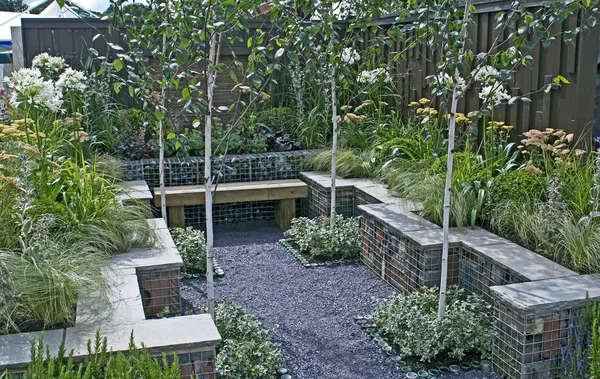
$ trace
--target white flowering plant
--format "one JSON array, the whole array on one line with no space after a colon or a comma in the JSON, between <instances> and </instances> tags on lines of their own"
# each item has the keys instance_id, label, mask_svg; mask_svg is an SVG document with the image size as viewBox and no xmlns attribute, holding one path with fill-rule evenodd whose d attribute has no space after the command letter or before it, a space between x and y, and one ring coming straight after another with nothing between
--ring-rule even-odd
<instances>
[{"instance_id":1,"label":"white flowering plant","mask_svg":"<svg viewBox=\"0 0 600 379\"><path fill-rule=\"evenodd\" d=\"M358 83L373 85L379 83L391 83L392 80L388 70L385 68L376 68L374 69L361 71L358 75L357 79Z\"/></svg>"},{"instance_id":2,"label":"white flowering plant","mask_svg":"<svg viewBox=\"0 0 600 379\"><path fill-rule=\"evenodd\" d=\"M36 68L40 70L44 75L55 79L61 74L67 65L65 61L62 57L52 56L47 53L42 53L32 58L32 68Z\"/></svg>"},{"instance_id":3,"label":"white flowering plant","mask_svg":"<svg viewBox=\"0 0 600 379\"><path fill-rule=\"evenodd\" d=\"M353 48L349 47L347 47L342 50L340 58L342 62L348 65L353 65L358 62L359 62L361 58L359 53L358 52L358 51Z\"/></svg>"},{"instance_id":4,"label":"white flowering plant","mask_svg":"<svg viewBox=\"0 0 600 379\"><path fill-rule=\"evenodd\" d=\"M18 109L19 107L26 109L37 108L43 110L47 110L56 113L61 111L62 103L62 93L56 89L55 84L50 80L45 80L41 72L38 68L23 68L13 73L6 81L7 86L11 90L10 101L11 106Z\"/></svg>"}]
</instances>

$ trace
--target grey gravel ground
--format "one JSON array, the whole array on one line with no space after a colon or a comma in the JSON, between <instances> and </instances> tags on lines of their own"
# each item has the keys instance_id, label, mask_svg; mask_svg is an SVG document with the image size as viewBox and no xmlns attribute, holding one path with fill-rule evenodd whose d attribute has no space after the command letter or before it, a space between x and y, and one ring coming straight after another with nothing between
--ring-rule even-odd
<instances>
[{"instance_id":1,"label":"grey gravel ground","mask_svg":"<svg viewBox=\"0 0 600 379\"><path fill-rule=\"evenodd\" d=\"M253 222L219 227L215 231L215 255L225 272L225 277L216 279L215 290L217 301L224 298L245 307L246 311L256 316L270 328L278 325L274 337L275 341L281 344L287 367L295 379L332 379L403 378L394 365L353 321L354 316L369 313L373 307L373 298L382 298L393 292L392 288L362 265L343 265L305 269L277 242L283 235L280 229L272 222ZM193 309L197 311L205 302L205 279L184 280L182 286L182 303L184 310ZM487 373L470 372L451 378L498 378Z\"/></svg>"}]
</instances>

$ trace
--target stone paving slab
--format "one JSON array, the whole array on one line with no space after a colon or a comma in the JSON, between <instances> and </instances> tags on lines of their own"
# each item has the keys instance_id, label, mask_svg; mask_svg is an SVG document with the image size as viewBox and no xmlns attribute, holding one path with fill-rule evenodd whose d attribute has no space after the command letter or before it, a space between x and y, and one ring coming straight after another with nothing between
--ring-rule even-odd
<instances>
[{"instance_id":1,"label":"stone paving slab","mask_svg":"<svg viewBox=\"0 0 600 379\"><path fill-rule=\"evenodd\" d=\"M31 344L34 339L39 339L42 334L42 332L31 332L27 333L12 334L0 336L0 373L5 369L12 371L19 372L28 366L30 359ZM49 345L51 355L56 355L63 337L64 329L59 329L55 330L48 330L43 332L44 339L44 343Z\"/></svg>"},{"instance_id":2,"label":"stone paving slab","mask_svg":"<svg viewBox=\"0 0 600 379\"><path fill-rule=\"evenodd\" d=\"M426 229L411 231L404 233L407 238L413 242L425 248L432 248L441 247L443 243L443 229L438 228L436 229ZM459 244L464 241L493 240L496 236L492 233L480 228L449 228L449 244Z\"/></svg>"},{"instance_id":3,"label":"stone paving slab","mask_svg":"<svg viewBox=\"0 0 600 379\"><path fill-rule=\"evenodd\" d=\"M137 346L144 344L151 355L163 352L167 353L190 351L202 347L213 346L221 342L221 337L210 315L206 314L197 314L199 315L184 316L169 318L145 320L134 323L118 324L101 327L101 334L107 337L109 347L114 351L124 351L128 350L130 339L132 331ZM87 341L96 337L97 326L91 325L80 327L69 328L65 345L67 351L74 350L74 356L84 356L87 352Z\"/></svg>"},{"instance_id":4,"label":"stone paving slab","mask_svg":"<svg viewBox=\"0 0 600 379\"><path fill-rule=\"evenodd\" d=\"M376 218L401 232L424 229L438 229L440 227L412 213L407 212L397 205L379 203L381 204L375 204L363 205L357 206L360 210Z\"/></svg>"},{"instance_id":5,"label":"stone paving slab","mask_svg":"<svg viewBox=\"0 0 600 379\"><path fill-rule=\"evenodd\" d=\"M595 302L600 301L600 274L590 274L588 275L578 275L538 281L490 287L491 292L495 298L508 304L512 307L530 313L556 312L561 310L576 309L583 307L586 303L586 293L590 300Z\"/></svg>"},{"instance_id":6,"label":"stone paving slab","mask_svg":"<svg viewBox=\"0 0 600 379\"><path fill-rule=\"evenodd\" d=\"M107 325L115 325L136 322L146 319L141 298L137 276L135 268L118 268L114 267L105 270L104 275L109 287L108 294L108 298L97 296L93 296L83 299L78 302L78 310L75 323L76 328L90 325L95 328L103 328Z\"/></svg>"},{"instance_id":7,"label":"stone paving slab","mask_svg":"<svg viewBox=\"0 0 600 379\"><path fill-rule=\"evenodd\" d=\"M553 261L512 242L478 246L474 249L479 254L510 269L529 280L532 281L571 276L578 274ZM469 246L469 242L465 242L465 246Z\"/></svg>"},{"instance_id":8,"label":"stone paving slab","mask_svg":"<svg viewBox=\"0 0 600 379\"><path fill-rule=\"evenodd\" d=\"M124 190L117 195L117 199L125 204L134 202L138 201L151 202L153 197L147 184L144 180L136 180L138 181L118 182L114 186Z\"/></svg>"}]
</instances>

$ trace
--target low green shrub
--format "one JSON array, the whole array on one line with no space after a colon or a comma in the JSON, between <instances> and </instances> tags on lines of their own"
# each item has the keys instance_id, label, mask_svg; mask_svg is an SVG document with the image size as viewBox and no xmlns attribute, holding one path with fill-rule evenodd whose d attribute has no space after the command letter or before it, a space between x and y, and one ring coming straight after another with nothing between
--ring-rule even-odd
<instances>
[{"instance_id":1,"label":"low green shrub","mask_svg":"<svg viewBox=\"0 0 600 379\"><path fill-rule=\"evenodd\" d=\"M172 237L179 252L183 260L182 273L189 275L201 275L206 273L206 243L204 233L191 227L184 228L172 228L170 229Z\"/></svg>"},{"instance_id":2,"label":"low green shrub","mask_svg":"<svg viewBox=\"0 0 600 379\"><path fill-rule=\"evenodd\" d=\"M277 107L262 111L258 115L255 122L270 132L274 133L280 131L287 133L295 134L299 119L298 114L293 109L285 107Z\"/></svg>"},{"instance_id":3,"label":"low green shrub","mask_svg":"<svg viewBox=\"0 0 600 379\"><path fill-rule=\"evenodd\" d=\"M67 354L62 344L56 356L50 356L49 349L43 342L43 336L32 342L31 353L31 362L23 376L24 379L91 379L102 378L121 379L142 378L165 379L181 379L181 374L178 359L176 355L170 364L164 354L161 362L151 357L147 350L143 348L139 351L136 346L132 335L130 339L129 348L126 354L121 352L113 354L108 351L106 338L101 338L98 332L94 341L88 341L88 354L80 364L73 363L73 351ZM0 378L11 378L6 374L0 376Z\"/></svg>"},{"instance_id":4,"label":"low green shrub","mask_svg":"<svg viewBox=\"0 0 600 379\"><path fill-rule=\"evenodd\" d=\"M398 348L399 355L403 357L415 357L426 362L447 358L460 359L469 353L476 353L484 357L490 353L493 334L491 324L492 320L487 311L489 307L485 305L482 298L475 296L465 296L463 290L452 286L447 292L445 317L440 321L437 316L439 293L438 288L426 288L408 295L395 294L386 299L379 301L373 316L379 330L386 337Z\"/></svg>"},{"instance_id":5,"label":"low green shrub","mask_svg":"<svg viewBox=\"0 0 600 379\"><path fill-rule=\"evenodd\" d=\"M361 250L360 245L360 218L345 218L340 215L336 217L333 229L330 224L330 219L326 217L320 217L313 219L302 217L293 219L290 229L285 232L286 236L293 239L298 246L301 252L310 254L312 260L317 261L324 261L342 259L357 259L360 255Z\"/></svg>"},{"instance_id":6,"label":"low green shrub","mask_svg":"<svg viewBox=\"0 0 600 379\"><path fill-rule=\"evenodd\" d=\"M217 355L216 366L219 373L219 378L230 379L250 379L273 378L277 369L283 365L283 357L281 352L280 345L271 341L272 331L265 329L262 323L253 316L246 314L242 307L226 301L218 304L215 310L215 322L222 339L222 343L217 349Z\"/></svg>"},{"instance_id":7,"label":"low green shrub","mask_svg":"<svg viewBox=\"0 0 600 379\"><path fill-rule=\"evenodd\" d=\"M502 202L504 200L517 200L529 197L541 199L545 192L545 183L544 178L524 170L511 170L495 177L490 188L490 200L495 204Z\"/></svg>"}]
</instances>

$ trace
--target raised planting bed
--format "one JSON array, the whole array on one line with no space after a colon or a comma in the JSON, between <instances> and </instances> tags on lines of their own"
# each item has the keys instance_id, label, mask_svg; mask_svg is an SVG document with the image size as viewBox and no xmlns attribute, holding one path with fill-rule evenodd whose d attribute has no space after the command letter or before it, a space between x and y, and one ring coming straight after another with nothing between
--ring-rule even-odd
<instances>
[{"instance_id":1,"label":"raised planting bed","mask_svg":"<svg viewBox=\"0 0 600 379\"><path fill-rule=\"evenodd\" d=\"M345 264L360 264L362 260L358 259L337 260L316 262L312 260L309 254L303 253L299 250L295 244L293 239L281 239L279 242L304 268L325 267L336 265Z\"/></svg>"},{"instance_id":2,"label":"raised planting bed","mask_svg":"<svg viewBox=\"0 0 600 379\"><path fill-rule=\"evenodd\" d=\"M180 311L179 274L182 261L163 219L153 219L148 221L156 231L157 237L155 245L148 248L138 248L111 258L103 272L108 288L108 297L92 294L78 301L76 318L74 326L45 332L45 343L49 345L51 354L58 352L58 347L62 341L67 352L72 350L75 362L81 362L87 354L87 342L94 339L98 330L107 338L109 348L114 352L127 351L132 332L138 346L144 344L151 356L159 358L164 354L171 358L175 355L179 356L182 378L187 379L197 374L209 379L215 378L215 346L222 341L211 317L205 314L167 318L153 319L165 308L176 314ZM30 358L31 341L39 338L41 333L33 332L0 336L0 371L18 374L26 371Z\"/></svg>"},{"instance_id":3,"label":"raised planting bed","mask_svg":"<svg viewBox=\"0 0 600 379\"><path fill-rule=\"evenodd\" d=\"M448 359L435 362L423 362L414 357L403 358L397 354L397 350L387 338L381 335L371 315L357 316L354 319L355 323L362 329L372 342L377 345L388 358L392 362L396 365L398 371L406 378L426 378L449 377L458 378L468 372L471 377L476 378L480 378L484 377L490 379L500 378L500 376L492 372L492 362L489 360L481 360L475 355L467 356L463 360L459 361Z\"/></svg>"},{"instance_id":4,"label":"raised planting bed","mask_svg":"<svg viewBox=\"0 0 600 379\"><path fill-rule=\"evenodd\" d=\"M508 379L557 378L561 375L561 350L569 346L569 339L574 337L570 332L579 321L584 307L590 302L600 302L600 274L567 277L490 287L491 294L495 301L496 332L497 336L494 344L493 359L496 370Z\"/></svg>"}]
</instances>

